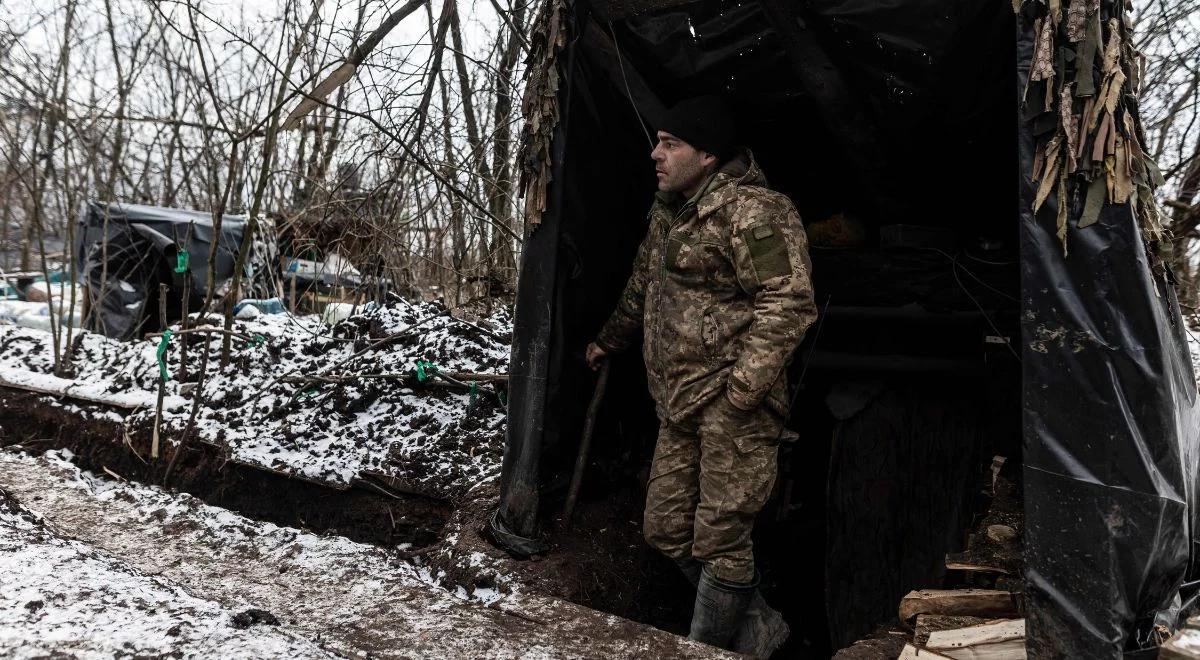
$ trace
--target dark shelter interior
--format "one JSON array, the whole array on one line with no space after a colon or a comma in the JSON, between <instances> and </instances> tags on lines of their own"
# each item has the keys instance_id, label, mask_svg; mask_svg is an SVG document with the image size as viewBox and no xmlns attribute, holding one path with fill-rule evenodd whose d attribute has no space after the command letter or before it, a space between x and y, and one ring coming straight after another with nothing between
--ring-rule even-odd
<instances>
[{"instance_id":1,"label":"dark shelter interior","mask_svg":"<svg viewBox=\"0 0 1200 660\"><path fill-rule=\"evenodd\" d=\"M781 444L777 490L756 524L756 551L767 599L784 613L793 629L787 656L823 657L895 619L897 603L908 590L944 584L946 553L961 550L976 510L979 480L995 454L1004 456L1018 481L1021 444L1018 339L1019 280L1014 176L1018 170L1014 20L1009 3L933 0L879 3L860 0L807 2L577 2L565 64L561 185L555 281L539 465L541 528L553 530L579 446L580 430L596 378L583 363L583 350L613 308L643 236L655 183L651 158L656 117L680 99L713 92L728 99L738 116L741 136L774 186L795 202L809 235L820 324L810 329L791 366L791 383L798 388L789 425L800 439ZM658 426L637 351L616 358L596 428L581 501L627 507L626 517L637 521ZM653 624L686 630L689 600L674 610L640 614ZM662 584L687 592L684 580L668 574ZM653 568L669 574L674 567L664 560Z\"/></svg>"}]
</instances>

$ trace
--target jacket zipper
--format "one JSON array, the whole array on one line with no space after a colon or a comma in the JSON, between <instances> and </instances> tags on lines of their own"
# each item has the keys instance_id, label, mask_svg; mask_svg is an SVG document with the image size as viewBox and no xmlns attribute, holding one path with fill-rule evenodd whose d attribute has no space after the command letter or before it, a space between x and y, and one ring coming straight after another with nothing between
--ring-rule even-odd
<instances>
[{"instance_id":1,"label":"jacket zipper","mask_svg":"<svg viewBox=\"0 0 1200 660\"><path fill-rule=\"evenodd\" d=\"M665 266L671 233L680 223L684 215L694 204L690 201L683 205L675 215L665 232L660 242L660 261L657 280L656 310L661 310L662 297L665 286ZM655 325L653 334L654 344L653 356L656 365L662 365L661 352L661 340L660 336L661 326L661 321ZM656 373L654 378L659 381L659 390L663 389L660 374Z\"/></svg>"}]
</instances>

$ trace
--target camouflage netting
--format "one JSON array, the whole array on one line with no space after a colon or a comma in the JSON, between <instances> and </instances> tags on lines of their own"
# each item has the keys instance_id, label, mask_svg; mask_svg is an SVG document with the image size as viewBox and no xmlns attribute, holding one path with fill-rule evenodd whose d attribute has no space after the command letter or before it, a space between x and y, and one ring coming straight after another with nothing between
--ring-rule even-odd
<instances>
[{"instance_id":1,"label":"camouflage netting","mask_svg":"<svg viewBox=\"0 0 1200 660\"><path fill-rule=\"evenodd\" d=\"M1131 204L1137 215L1148 250L1153 251L1165 235L1153 191L1164 183L1158 167L1142 148L1145 138L1136 102L1144 58L1134 47L1129 19L1120 2L1111 13L1101 11L1101 0L1014 0L1014 8L1036 35L1027 87L1023 91L1023 120L1031 123L1038 142L1031 176L1037 187L1033 208L1036 213L1052 192L1067 202L1057 206L1058 235L1068 255L1068 216L1078 216L1076 228L1082 230L1096 223L1103 204Z\"/></svg>"}]
</instances>

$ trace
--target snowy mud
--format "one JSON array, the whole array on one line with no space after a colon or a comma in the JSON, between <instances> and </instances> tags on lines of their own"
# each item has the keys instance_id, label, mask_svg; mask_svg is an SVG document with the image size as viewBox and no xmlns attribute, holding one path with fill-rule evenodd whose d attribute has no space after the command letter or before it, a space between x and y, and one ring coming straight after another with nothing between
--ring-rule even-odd
<instances>
[{"instance_id":1,"label":"snowy mud","mask_svg":"<svg viewBox=\"0 0 1200 660\"><path fill-rule=\"evenodd\" d=\"M380 480L396 488L449 500L498 475L503 442L504 409L495 386L456 387L432 375L433 368L446 373L503 374L507 371L512 322L506 311L472 324L453 317L439 304L398 302L359 313L333 326L324 326L316 316L265 315L235 322L231 363L219 368L220 334L193 334L173 338L166 350L167 374L162 432L166 444L177 443L187 429L193 400L200 398L192 438L221 447L232 461L341 487L366 479ZM158 338L126 343L79 331L72 342L73 394L111 397L143 408L125 417L115 411L90 413L121 421L134 433L146 433L153 425L159 377ZM50 333L0 324L0 379L13 383L61 388L65 380L55 377ZM199 392L195 383L205 349L208 353L208 377ZM182 347L187 340L187 382L180 380ZM80 414L85 409L65 397L57 404ZM422 383L412 377L422 362L431 364ZM192 325L221 325L215 316Z\"/></svg>"},{"instance_id":2,"label":"snowy mud","mask_svg":"<svg viewBox=\"0 0 1200 660\"><path fill-rule=\"evenodd\" d=\"M151 487L104 479L80 470L57 451L38 457L0 451L0 617L0 654L19 658L70 652L79 657L126 657L156 655L219 657L510 657L722 657L721 652L648 627L554 599L482 589L471 592L443 588L441 578L425 567L400 559L398 552L244 518L192 498Z\"/></svg>"},{"instance_id":3,"label":"snowy mud","mask_svg":"<svg viewBox=\"0 0 1200 660\"><path fill-rule=\"evenodd\" d=\"M496 504L504 432L503 379L487 379L474 388L428 376L435 366L445 374L505 374L512 324L505 312L473 322L452 318L440 304L398 302L325 326L314 317L267 315L235 322L231 364L219 367L220 335L175 335L167 346L161 456L149 456L159 376L156 338L122 344L90 333L77 334L72 345L69 396L48 396L0 386L0 445L47 456L23 459L54 469L78 499L103 503L98 509L62 504L59 511L77 537L100 521L91 539L157 576L164 562L193 567L215 553L236 570L207 574L194 595L237 607L270 610L284 623L327 639L330 629L355 631L345 649L386 648L377 626L366 632L358 623L367 611L434 626L430 635L456 637L451 620L430 622L418 613L431 607L458 611L466 598L492 616L514 597L553 611L593 611L553 599L560 598L684 632L692 600L660 596L686 591L682 578L641 540L637 522L640 501L584 505L576 534L561 537L547 556L518 562L490 543L482 533ZM48 388L55 383L50 333L0 325L0 381ZM412 602L410 612L391 611L414 596L392 594L393 585L419 583L451 599ZM317 551L290 538L320 539L320 569L304 575L294 564ZM430 654L493 655L501 647L430 647ZM169 479L164 475L196 403L195 423ZM297 579L287 597L257 598L258 590L279 581ZM0 487L14 487L5 471L17 465L0 451ZM78 397L115 398L141 409L87 402ZM206 349L208 373L202 388L196 383ZM27 506L40 496L31 488L20 495ZM182 573L173 578L192 591L192 576ZM140 485L166 483L184 495ZM608 625L637 626L621 618L607 617ZM185 374L181 358L184 336L189 337ZM221 324L213 318L193 320L191 326ZM220 529L238 531L246 538L219 536ZM101 476L100 480L78 475L81 469ZM348 619L329 619L349 607ZM150 564L142 547L154 548ZM513 625L512 613L497 620ZM379 625L406 627L390 619ZM419 366L427 378L413 378Z\"/></svg>"}]
</instances>

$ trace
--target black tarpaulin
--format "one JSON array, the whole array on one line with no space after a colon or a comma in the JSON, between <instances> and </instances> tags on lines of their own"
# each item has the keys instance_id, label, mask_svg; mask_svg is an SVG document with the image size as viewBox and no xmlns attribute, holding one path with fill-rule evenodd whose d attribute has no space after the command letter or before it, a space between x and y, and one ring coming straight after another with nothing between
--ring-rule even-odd
<instances>
[{"instance_id":1,"label":"black tarpaulin","mask_svg":"<svg viewBox=\"0 0 1200 660\"><path fill-rule=\"evenodd\" d=\"M1130 204L1104 206L1095 225L1078 229L1082 200L1054 196L1034 215L1033 167L1037 121L1022 121L1018 135L1021 162L1019 182L1021 243L1026 581L1030 657L1101 658L1146 650L1155 655L1154 624L1176 627L1183 602L1196 592L1184 582L1194 578L1194 531L1200 506L1196 498L1200 436L1196 402L1196 381L1188 346L1189 339L1168 274L1149 255L1139 222ZM1032 21L1019 34L1019 85L1026 89L1034 38ZM1069 204L1066 249L1057 234L1059 204ZM1118 16L1120 10L1105 1L1102 17Z\"/></svg>"},{"instance_id":2,"label":"black tarpaulin","mask_svg":"<svg viewBox=\"0 0 1200 660\"><path fill-rule=\"evenodd\" d=\"M222 218L219 242L216 237L211 213L131 204L87 202L81 210L76 235L75 256L80 280L88 286L88 312L84 320L84 327L111 337L128 339L157 326L157 291L159 283L171 285L170 316L178 319L184 275L176 272L181 252L186 251L190 307L197 308L207 294L210 246L217 241L215 286L218 295L227 289L246 226L245 216L226 215ZM276 251L269 227L264 227L251 249L243 279L244 297L265 297L274 295L277 265L273 256Z\"/></svg>"}]
</instances>

